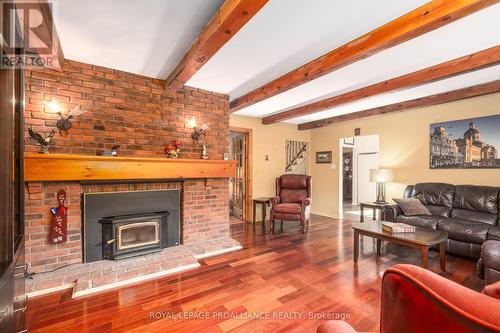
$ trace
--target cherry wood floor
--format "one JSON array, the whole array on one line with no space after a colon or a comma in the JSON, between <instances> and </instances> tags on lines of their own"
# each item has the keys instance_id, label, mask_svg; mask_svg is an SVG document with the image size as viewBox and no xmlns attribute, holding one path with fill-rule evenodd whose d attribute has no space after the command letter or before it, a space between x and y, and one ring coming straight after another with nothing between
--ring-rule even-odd
<instances>
[{"instance_id":1,"label":"cherry wood floor","mask_svg":"<svg viewBox=\"0 0 500 333\"><path fill-rule=\"evenodd\" d=\"M310 229L305 235L300 232L298 223L285 223L282 230L278 222L274 234L258 225L254 229L252 225L240 223L231 225L232 236L243 244L244 249L236 252L203 260L201 267L191 271L75 300L70 299L70 292L62 292L31 299L28 304L27 319L30 332L225 332L314 332L317 326L328 317L344 317L356 330L367 332L378 330L379 322L381 280L384 270L398 263L420 264L419 251L385 243L380 257L375 256L375 241L368 237L362 237L359 262L356 267L352 262L353 246L353 234L350 222L316 216L312 216ZM476 290L481 288L480 282L475 276L475 261L448 255L446 277ZM437 252L432 251L429 255L429 270L440 272ZM189 319L193 316L204 316L208 319Z\"/></svg>"}]
</instances>

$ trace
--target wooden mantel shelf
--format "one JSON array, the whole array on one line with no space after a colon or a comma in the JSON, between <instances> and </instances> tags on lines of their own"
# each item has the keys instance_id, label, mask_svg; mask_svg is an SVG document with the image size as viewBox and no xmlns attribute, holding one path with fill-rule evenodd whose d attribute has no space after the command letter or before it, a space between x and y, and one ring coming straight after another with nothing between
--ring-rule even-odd
<instances>
[{"instance_id":1,"label":"wooden mantel shelf","mask_svg":"<svg viewBox=\"0 0 500 333\"><path fill-rule=\"evenodd\" d=\"M80 181L123 180L164 179L228 178L236 176L236 161L191 159L178 159L131 157L88 156L82 155L53 154L25 153L25 164L24 181Z\"/></svg>"}]
</instances>

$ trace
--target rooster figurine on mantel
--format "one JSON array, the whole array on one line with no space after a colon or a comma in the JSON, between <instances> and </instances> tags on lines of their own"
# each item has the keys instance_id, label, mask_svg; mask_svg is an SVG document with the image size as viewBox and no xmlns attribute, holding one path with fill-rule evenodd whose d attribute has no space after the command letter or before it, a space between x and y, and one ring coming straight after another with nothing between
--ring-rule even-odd
<instances>
[{"instance_id":1,"label":"rooster figurine on mantel","mask_svg":"<svg viewBox=\"0 0 500 333\"><path fill-rule=\"evenodd\" d=\"M40 146L40 150L39 153L49 154L47 153L49 153L48 148L48 147L52 140L56 132L53 129L49 134L49 135L45 137L43 136L39 133L33 130L31 126L28 129L28 131L30 136L33 140L37 141Z\"/></svg>"}]
</instances>

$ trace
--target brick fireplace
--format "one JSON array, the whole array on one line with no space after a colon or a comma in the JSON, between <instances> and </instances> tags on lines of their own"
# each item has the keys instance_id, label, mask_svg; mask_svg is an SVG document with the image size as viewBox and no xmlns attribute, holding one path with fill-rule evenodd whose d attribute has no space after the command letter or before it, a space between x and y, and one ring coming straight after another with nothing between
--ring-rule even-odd
<instances>
[{"instance_id":1,"label":"brick fireplace","mask_svg":"<svg viewBox=\"0 0 500 333\"><path fill-rule=\"evenodd\" d=\"M46 134L53 130L59 116L48 109L48 102L56 101L64 113L80 105L86 112L73 119L73 126L66 135L56 135L49 152L81 157L95 157L96 153L118 145L120 157L163 158L165 145L177 139L182 143L181 158L199 159L201 152L201 144L205 144L211 161L220 160L228 150L229 130L228 96L197 89L186 88L173 92L165 90L163 81L87 64L66 60L62 72L46 69L25 71L26 105L25 109L26 129L31 126L35 131ZM145 191L178 190L180 194L180 222L181 244L189 246L205 241L210 242L229 238L228 177L204 177L203 170L195 177L162 176L151 179L137 179L133 176L119 179L90 181L70 178L63 180L51 178L29 179L26 183L25 217L26 235L26 261L31 272L43 272L83 262L84 233L82 207L82 199L85 194ZM62 189L67 192L68 222L68 241L56 245L48 242L52 207L57 206L56 193ZM190 137L192 130L186 124L194 116L199 123L208 123L211 127L199 144L195 144ZM35 152L39 150L26 133L26 152ZM54 172L54 167L42 166L36 173L65 173L64 169ZM38 162L29 165L34 168ZM139 165L147 164L135 161ZM212 163L212 168L218 167Z\"/></svg>"},{"instance_id":2,"label":"brick fireplace","mask_svg":"<svg viewBox=\"0 0 500 333\"><path fill-rule=\"evenodd\" d=\"M83 184L79 182L28 182L27 187L26 210L26 261L29 265L29 270L33 272L42 272L66 265L83 261L82 206L82 194L87 193L98 193L142 191L176 189L180 190L182 194L181 208L182 222L182 243L188 245L198 241L228 238L229 234L228 208L227 200L229 196L227 179L192 179L182 181L102 184ZM68 241L61 244L49 244L50 209L56 205L56 192L63 188L69 194L66 205L68 208Z\"/></svg>"}]
</instances>

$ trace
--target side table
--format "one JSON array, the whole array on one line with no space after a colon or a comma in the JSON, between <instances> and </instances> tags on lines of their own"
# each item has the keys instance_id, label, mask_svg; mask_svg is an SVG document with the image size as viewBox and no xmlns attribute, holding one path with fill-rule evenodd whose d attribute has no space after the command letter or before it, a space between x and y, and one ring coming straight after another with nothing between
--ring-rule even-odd
<instances>
[{"instance_id":1,"label":"side table","mask_svg":"<svg viewBox=\"0 0 500 333\"><path fill-rule=\"evenodd\" d=\"M260 204L261 206L263 222L265 223L266 219L266 211L268 206L270 206L270 198L257 198L252 200L253 202L253 222L255 225L256 221L256 216L257 204Z\"/></svg>"},{"instance_id":2,"label":"side table","mask_svg":"<svg viewBox=\"0 0 500 333\"><path fill-rule=\"evenodd\" d=\"M381 209L386 206L391 204L387 203L367 202L360 202L360 214L361 212L360 218L360 222L364 222L364 209L367 208L372 208L373 210L373 215L372 220L377 220L376 213L377 210L379 210L381 215Z\"/></svg>"}]
</instances>

